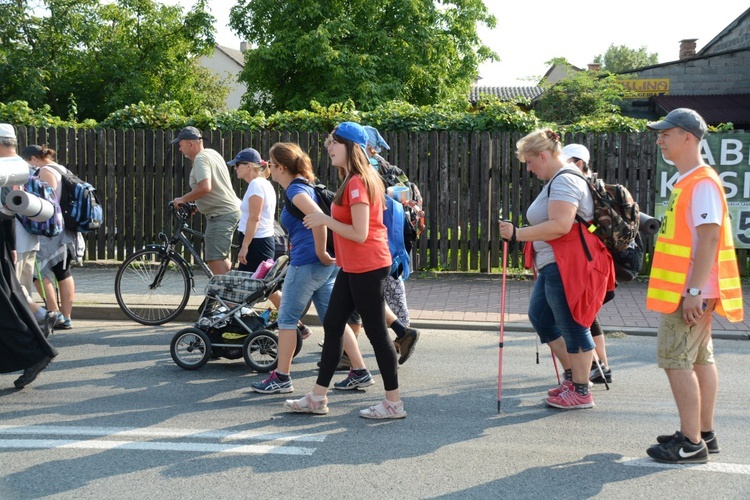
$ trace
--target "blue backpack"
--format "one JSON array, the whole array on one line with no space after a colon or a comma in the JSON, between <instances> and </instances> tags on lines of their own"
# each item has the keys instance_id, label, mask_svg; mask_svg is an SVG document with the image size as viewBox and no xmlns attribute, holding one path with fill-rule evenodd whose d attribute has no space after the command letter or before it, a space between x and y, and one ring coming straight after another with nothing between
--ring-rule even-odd
<instances>
[{"instance_id":1,"label":"blue backpack","mask_svg":"<svg viewBox=\"0 0 750 500\"><path fill-rule=\"evenodd\" d=\"M96 189L91 184L80 179L66 168L56 164L46 165L55 168L61 175L61 186L60 206L62 211L65 229L76 232L85 233L99 229L103 221L103 210L96 193Z\"/></svg>"},{"instance_id":2,"label":"blue backpack","mask_svg":"<svg viewBox=\"0 0 750 500\"><path fill-rule=\"evenodd\" d=\"M30 174L26 184L23 185L23 190L28 193L36 196L51 203L55 209L53 215L50 219L43 221L38 221L24 215L16 214L16 216L25 230L33 235L52 237L61 233L64 227L62 212L54 189L39 177L39 170L37 169ZM11 192L8 196L13 196Z\"/></svg>"},{"instance_id":3,"label":"blue backpack","mask_svg":"<svg viewBox=\"0 0 750 500\"><path fill-rule=\"evenodd\" d=\"M383 213L383 222L387 230L388 243L393 263L392 264L390 275L395 278L409 279L410 271L410 257L405 247L404 238L404 226L406 218L403 205L399 202L389 196L386 196L386 209Z\"/></svg>"}]
</instances>

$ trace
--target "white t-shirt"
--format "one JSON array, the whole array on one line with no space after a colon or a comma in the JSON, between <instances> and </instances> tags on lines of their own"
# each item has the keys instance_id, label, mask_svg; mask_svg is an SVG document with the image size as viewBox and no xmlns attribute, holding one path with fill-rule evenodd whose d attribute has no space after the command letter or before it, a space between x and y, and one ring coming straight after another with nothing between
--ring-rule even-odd
<instances>
[{"instance_id":1,"label":"white t-shirt","mask_svg":"<svg viewBox=\"0 0 750 500\"><path fill-rule=\"evenodd\" d=\"M687 214L687 224L692 234L692 248L689 272L683 293L685 295L693 268L693 257L697 248L697 232L696 227L705 224L713 224L722 225L722 194L714 182L706 178L695 185ZM718 263L715 262L704 285L701 289L701 297L706 298L719 298L718 277ZM678 177L677 182L690 174L696 169L692 170Z\"/></svg>"},{"instance_id":2,"label":"white t-shirt","mask_svg":"<svg viewBox=\"0 0 750 500\"><path fill-rule=\"evenodd\" d=\"M260 176L251 181L244 195L241 205L241 215L238 228L244 235L249 217L249 201L252 196L257 196L263 199L263 203L260 220L254 237L261 238L272 237L274 234L274 217L277 203L276 194L271 183L263 177Z\"/></svg>"},{"instance_id":3,"label":"white t-shirt","mask_svg":"<svg viewBox=\"0 0 750 500\"><path fill-rule=\"evenodd\" d=\"M577 215L588 221L592 220L594 208L592 195L585 180L581 176L580 170L574 164L570 164L559 171L572 170L580 175L562 174L545 184L537 197L527 210L526 217L532 226L545 222L549 219L549 200L569 202L577 207ZM538 269L555 262L554 252L548 243L541 241L534 241L533 245L535 253L535 264ZM550 195L548 199L548 187Z\"/></svg>"}]
</instances>

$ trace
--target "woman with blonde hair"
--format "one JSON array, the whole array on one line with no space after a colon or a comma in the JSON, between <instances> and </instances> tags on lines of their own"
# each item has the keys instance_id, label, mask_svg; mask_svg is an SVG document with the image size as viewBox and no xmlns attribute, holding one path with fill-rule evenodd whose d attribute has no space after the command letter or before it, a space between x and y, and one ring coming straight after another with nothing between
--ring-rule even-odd
<instances>
[{"instance_id":1,"label":"woman with blonde hair","mask_svg":"<svg viewBox=\"0 0 750 500\"><path fill-rule=\"evenodd\" d=\"M517 142L517 155L519 160L526 163L527 170L547 183L525 213L530 226L518 228L509 222L500 222L501 236L506 240L532 242L533 262L539 274L529 301L529 319L543 343L547 343L564 368L566 376L560 386L548 391L547 405L563 409L593 408L594 403L589 387L589 377L595 345L589 328L601 307L607 290L614 290L614 269L611 256L603 243L578 220L589 221L593 218L594 202L586 182L575 165L566 162L562 155L559 135L550 129L533 131Z\"/></svg>"},{"instance_id":2,"label":"woman with blonde hair","mask_svg":"<svg viewBox=\"0 0 750 500\"><path fill-rule=\"evenodd\" d=\"M384 187L377 173L371 166L365 153L367 134L363 127L353 122L343 122L336 127L326 142L328 153L342 180L331 207L331 217L317 211L309 213L304 220L305 227L316 229L327 227L333 230L337 262L341 269L336 278L324 324L325 338L318 377L312 391L299 400L287 400L285 405L290 411L322 414L328 412L327 390L344 350L343 338L348 319L355 309L360 313L366 334L372 345L385 387L385 400L360 412L361 417L373 419L395 419L407 416L399 393L396 351L387 331L385 316L384 285L392 264L383 217L385 198ZM346 353L353 354L346 345Z\"/></svg>"},{"instance_id":3,"label":"woman with blonde hair","mask_svg":"<svg viewBox=\"0 0 750 500\"><path fill-rule=\"evenodd\" d=\"M246 148L239 152L235 158L226 163L230 166L234 166L237 177L248 182L248 187L244 195L240 209L241 215L238 227L240 246L238 257L239 264L238 270L243 271L254 272L262 261L274 258L275 249L274 236L274 218L277 202L275 190L268 180L270 173L266 163L254 148Z\"/></svg>"}]
</instances>

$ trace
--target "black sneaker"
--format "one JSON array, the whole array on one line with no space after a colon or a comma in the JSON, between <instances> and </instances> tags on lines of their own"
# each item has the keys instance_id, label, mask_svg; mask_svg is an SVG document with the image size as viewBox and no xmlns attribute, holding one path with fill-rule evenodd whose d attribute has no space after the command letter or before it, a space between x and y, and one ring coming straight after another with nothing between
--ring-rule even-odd
<instances>
[{"instance_id":1,"label":"black sneaker","mask_svg":"<svg viewBox=\"0 0 750 500\"><path fill-rule=\"evenodd\" d=\"M709 453L715 454L720 452L720 448L715 433L712 433L710 437L707 439L704 438L704 443L705 441ZM675 437L674 433L673 435L661 435L657 437L657 442L660 444L664 444L668 442Z\"/></svg>"},{"instance_id":2,"label":"black sneaker","mask_svg":"<svg viewBox=\"0 0 750 500\"><path fill-rule=\"evenodd\" d=\"M404 364L410 357L413 353L417 342L419 339L419 333L415 328L406 327L404 330L404 335L400 338L394 339L394 345L399 353L400 355L398 362L399 365Z\"/></svg>"},{"instance_id":3,"label":"black sneaker","mask_svg":"<svg viewBox=\"0 0 750 500\"><path fill-rule=\"evenodd\" d=\"M653 445L647 449L647 455L657 462L678 464L689 463L704 463L708 462L708 451L707 446L703 440L696 444L691 443L681 432L677 431L666 443L657 444Z\"/></svg>"},{"instance_id":4,"label":"black sneaker","mask_svg":"<svg viewBox=\"0 0 750 500\"><path fill-rule=\"evenodd\" d=\"M596 360L592 366L590 374L590 381L595 384L604 384L606 379L606 383L612 383L612 373L610 368L602 366L603 377L596 365Z\"/></svg>"},{"instance_id":5,"label":"black sneaker","mask_svg":"<svg viewBox=\"0 0 750 500\"><path fill-rule=\"evenodd\" d=\"M30 367L25 369L22 375L14 381L14 384L17 389L22 389L36 379L42 370L43 371L53 359L50 357L46 356Z\"/></svg>"}]
</instances>

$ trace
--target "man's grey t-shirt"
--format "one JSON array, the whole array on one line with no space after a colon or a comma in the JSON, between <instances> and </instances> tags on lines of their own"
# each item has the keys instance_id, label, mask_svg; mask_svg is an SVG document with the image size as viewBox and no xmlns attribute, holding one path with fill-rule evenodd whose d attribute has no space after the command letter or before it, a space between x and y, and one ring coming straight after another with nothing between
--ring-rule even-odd
<instances>
[{"instance_id":1,"label":"man's grey t-shirt","mask_svg":"<svg viewBox=\"0 0 750 500\"><path fill-rule=\"evenodd\" d=\"M586 181L577 175L565 174L559 174L564 170L570 170L580 174L580 170L571 163L572 167L563 167L553 179L544 185L539 195L529 207L526 213L526 218L532 226L537 225L549 220L548 206L550 200L569 202L578 207L577 214L589 222L593 217L593 199ZM548 243L541 241L533 241L536 268L540 269L549 264L556 262L552 248ZM548 199L548 187L550 195Z\"/></svg>"},{"instance_id":2,"label":"man's grey t-shirt","mask_svg":"<svg viewBox=\"0 0 750 500\"><path fill-rule=\"evenodd\" d=\"M233 190L228 168L222 156L213 149L205 149L195 156L189 178L189 185L193 190L203 179L211 178L211 191L195 202L199 211L207 217L222 215L235 212L239 213L241 201Z\"/></svg>"}]
</instances>

